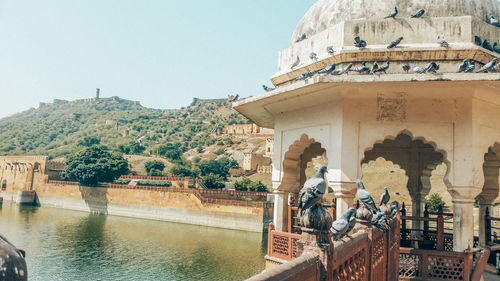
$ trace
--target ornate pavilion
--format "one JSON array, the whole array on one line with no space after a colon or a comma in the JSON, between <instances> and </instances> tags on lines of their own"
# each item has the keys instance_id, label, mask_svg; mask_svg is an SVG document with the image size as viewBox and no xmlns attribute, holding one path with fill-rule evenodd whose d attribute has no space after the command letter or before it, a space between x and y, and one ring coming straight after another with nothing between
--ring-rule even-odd
<instances>
[{"instance_id":1,"label":"ornate pavilion","mask_svg":"<svg viewBox=\"0 0 500 281\"><path fill-rule=\"evenodd\" d=\"M335 193L338 217L354 204L356 189L355 180L363 177L361 165L380 157L397 164L406 171L408 178L407 188L412 200L413 216L422 216L424 199L430 190L430 176L437 165L444 162L448 168L444 180L452 199L453 225L453 251L460 252L474 247L473 208L477 199L481 215L499 195L500 140L500 74L496 65L480 70L495 58L500 58L496 42L500 42L500 28L488 22L491 15L500 18L500 2L493 0L412 0L404 1L382 0L319 0L307 12L294 31L290 45L279 53L278 72L270 79L275 86L262 94L236 102L233 107L259 126L275 130L272 179L275 199L274 224L277 231L287 231L289 222L288 203L290 195L296 197L305 179L305 165L313 158L325 153L328 160L328 183ZM355 36L366 42L366 46L354 46ZM484 220L480 219L480 232L485 232ZM385 18L394 11L396 5L398 10L397 16ZM414 15L421 9L426 10L422 16ZM335 63L335 72L327 68ZM438 36L447 42L437 41Z\"/></svg>"}]
</instances>

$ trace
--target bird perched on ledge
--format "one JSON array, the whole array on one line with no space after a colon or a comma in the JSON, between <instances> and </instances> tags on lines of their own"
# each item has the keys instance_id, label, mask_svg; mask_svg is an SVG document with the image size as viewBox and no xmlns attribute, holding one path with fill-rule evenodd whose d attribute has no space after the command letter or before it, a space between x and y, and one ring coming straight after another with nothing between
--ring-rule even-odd
<instances>
[{"instance_id":1,"label":"bird perched on ledge","mask_svg":"<svg viewBox=\"0 0 500 281\"><path fill-rule=\"evenodd\" d=\"M357 195L359 199L363 204L372 214L376 214L378 212L378 208L377 208L373 199L370 194L366 189L363 184L361 180L356 180L357 186Z\"/></svg>"},{"instance_id":2,"label":"bird perched on ledge","mask_svg":"<svg viewBox=\"0 0 500 281\"><path fill-rule=\"evenodd\" d=\"M335 70L336 66L336 64L332 64L332 65L323 69L318 72L321 75L325 75L329 74Z\"/></svg>"},{"instance_id":3,"label":"bird perched on ledge","mask_svg":"<svg viewBox=\"0 0 500 281\"><path fill-rule=\"evenodd\" d=\"M334 222L333 222L331 227L330 230L331 234L335 237L335 241L340 239L349 233L354 227L356 223L356 209L354 208L350 208L343 216Z\"/></svg>"},{"instance_id":4,"label":"bird perched on ledge","mask_svg":"<svg viewBox=\"0 0 500 281\"><path fill-rule=\"evenodd\" d=\"M393 12L387 16L385 17L384 18L384 19L393 18L393 19L398 15L398 11L397 7L395 7Z\"/></svg>"},{"instance_id":5,"label":"bird perched on ledge","mask_svg":"<svg viewBox=\"0 0 500 281\"><path fill-rule=\"evenodd\" d=\"M439 35L437 38L437 42L440 46L445 48L449 48L449 46L448 42L443 39L445 38L441 38Z\"/></svg>"},{"instance_id":6,"label":"bird perched on ledge","mask_svg":"<svg viewBox=\"0 0 500 281\"><path fill-rule=\"evenodd\" d=\"M331 72L331 75L335 75L336 76L341 75L348 72L352 67L354 65L351 63L344 68L338 69Z\"/></svg>"},{"instance_id":7,"label":"bird perched on ledge","mask_svg":"<svg viewBox=\"0 0 500 281\"><path fill-rule=\"evenodd\" d=\"M390 195L388 191L387 187L384 187L384 194L383 192L380 198L380 206L387 204L390 200Z\"/></svg>"},{"instance_id":8,"label":"bird perched on ledge","mask_svg":"<svg viewBox=\"0 0 500 281\"><path fill-rule=\"evenodd\" d=\"M335 54L335 49L334 51L333 46L328 46L326 49L328 53L328 54L332 55Z\"/></svg>"},{"instance_id":9,"label":"bird perched on ledge","mask_svg":"<svg viewBox=\"0 0 500 281\"><path fill-rule=\"evenodd\" d=\"M370 69L367 65L366 67L366 62L362 62L361 64L362 65L358 67L351 70L361 73L359 74L365 74L370 73Z\"/></svg>"},{"instance_id":10,"label":"bird perched on ledge","mask_svg":"<svg viewBox=\"0 0 500 281\"><path fill-rule=\"evenodd\" d=\"M365 40L361 40L359 36L357 36L353 39L355 40L354 45L354 46L359 48L362 49L366 47L367 45L366 41Z\"/></svg>"},{"instance_id":11,"label":"bird perched on ledge","mask_svg":"<svg viewBox=\"0 0 500 281\"><path fill-rule=\"evenodd\" d=\"M411 18L420 18L424 15L425 11L424 9L421 9L419 10L414 14L411 15Z\"/></svg>"},{"instance_id":12,"label":"bird perched on ledge","mask_svg":"<svg viewBox=\"0 0 500 281\"><path fill-rule=\"evenodd\" d=\"M300 192L300 196L299 213L301 217L306 210L315 206L322 198L326 191L326 182L324 178L325 174L327 171L327 166L321 166L316 175L309 179L305 182L303 187Z\"/></svg>"},{"instance_id":13,"label":"bird perched on ledge","mask_svg":"<svg viewBox=\"0 0 500 281\"><path fill-rule=\"evenodd\" d=\"M297 56L297 60L292 64L291 68L292 70L300 64L300 60L299 56Z\"/></svg>"},{"instance_id":14,"label":"bird perched on ledge","mask_svg":"<svg viewBox=\"0 0 500 281\"><path fill-rule=\"evenodd\" d=\"M310 71L305 73L304 73L299 76L296 80L305 80L309 78L314 76L317 72L318 71Z\"/></svg>"},{"instance_id":15,"label":"bird perched on ledge","mask_svg":"<svg viewBox=\"0 0 500 281\"><path fill-rule=\"evenodd\" d=\"M300 42L307 39L307 36L304 32L302 35L297 38L296 43Z\"/></svg>"},{"instance_id":16,"label":"bird perched on ledge","mask_svg":"<svg viewBox=\"0 0 500 281\"><path fill-rule=\"evenodd\" d=\"M269 92L275 90L275 88L271 88L265 85L262 85L263 89L267 92Z\"/></svg>"},{"instance_id":17,"label":"bird perched on ledge","mask_svg":"<svg viewBox=\"0 0 500 281\"><path fill-rule=\"evenodd\" d=\"M469 61L468 59L464 59L461 64L460 64L458 73L465 72L465 71L469 65Z\"/></svg>"},{"instance_id":18,"label":"bird perched on ledge","mask_svg":"<svg viewBox=\"0 0 500 281\"><path fill-rule=\"evenodd\" d=\"M372 72L377 73L382 72L386 73L387 69L388 70L390 66L390 61L386 61L384 64L377 69Z\"/></svg>"},{"instance_id":19,"label":"bird perched on ledge","mask_svg":"<svg viewBox=\"0 0 500 281\"><path fill-rule=\"evenodd\" d=\"M404 38L402 37L399 38L395 40L396 41L391 42L391 44L386 47L389 49L394 48L398 46Z\"/></svg>"},{"instance_id":20,"label":"bird perched on ledge","mask_svg":"<svg viewBox=\"0 0 500 281\"><path fill-rule=\"evenodd\" d=\"M478 72L479 73L487 73L493 70L494 70L495 67L497 63L497 58L494 58L493 60L483 66Z\"/></svg>"}]
</instances>

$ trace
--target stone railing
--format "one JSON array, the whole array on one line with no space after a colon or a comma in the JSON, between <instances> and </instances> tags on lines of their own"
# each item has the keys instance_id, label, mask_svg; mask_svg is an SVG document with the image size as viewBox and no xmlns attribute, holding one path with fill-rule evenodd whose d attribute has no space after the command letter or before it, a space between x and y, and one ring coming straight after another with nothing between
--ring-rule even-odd
<instances>
[{"instance_id":1,"label":"stone railing","mask_svg":"<svg viewBox=\"0 0 500 281\"><path fill-rule=\"evenodd\" d=\"M49 180L47 182L48 184L61 185L81 185L77 182L67 181L65 181Z\"/></svg>"},{"instance_id":2,"label":"stone railing","mask_svg":"<svg viewBox=\"0 0 500 281\"><path fill-rule=\"evenodd\" d=\"M154 176L134 175L124 175L119 178L129 179L144 180L167 181L191 181L192 179L193 178L187 177L160 177Z\"/></svg>"},{"instance_id":3,"label":"stone railing","mask_svg":"<svg viewBox=\"0 0 500 281\"><path fill-rule=\"evenodd\" d=\"M281 264L285 261L289 261L295 259L297 256L297 241L302 237L298 234L284 232L280 232L275 230L273 223L269 224L268 237L268 249L266 258L269 263L277 264Z\"/></svg>"}]
</instances>

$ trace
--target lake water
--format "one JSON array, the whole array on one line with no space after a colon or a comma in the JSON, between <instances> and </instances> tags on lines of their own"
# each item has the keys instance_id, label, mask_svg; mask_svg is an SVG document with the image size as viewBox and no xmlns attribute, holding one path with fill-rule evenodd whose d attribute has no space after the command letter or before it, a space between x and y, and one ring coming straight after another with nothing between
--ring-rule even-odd
<instances>
[{"instance_id":1,"label":"lake water","mask_svg":"<svg viewBox=\"0 0 500 281\"><path fill-rule=\"evenodd\" d=\"M264 258L267 238L262 234L172 223L93 214L45 207L21 207L6 201L0 210L0 230L16 247L26 250L29 280L53 281L66 280L114 280L242 280L261 272L265 266Z\"/></svg>"}]
</instances>

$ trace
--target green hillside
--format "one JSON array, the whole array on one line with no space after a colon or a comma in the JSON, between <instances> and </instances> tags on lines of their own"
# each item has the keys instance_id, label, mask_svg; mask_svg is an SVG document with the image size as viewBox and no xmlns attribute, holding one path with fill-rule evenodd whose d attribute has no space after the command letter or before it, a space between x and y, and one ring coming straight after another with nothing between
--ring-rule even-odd
<instances>
[{"instance_id":1,"label":"green hillside","mask_svg":"<svg viewBox=\"0 0 500 281\"><path fill-rule=\"evenodd\" d=\"M64 157L75 148L77 142L85 137L94 136L100 138L102 144L114 150L129 151L133 154L143 149L145 154L161 154L165 147L173 144L183 152L193 148L204 147L215 143L216 139L210 135L214 129L223 127L229 124L246 123L247 119L231 109L230 105L225 99L213 100L194 99L191 105L185 108L170 110L153 109L144 107L137 102L111 97L113 98L90 99L71 101L56 100L52 103L40 104L39 108L33 108L6 118L0 119L0 137L3 141L0 145L0 155L48 155L53 158Z\"/></svg>"}]
</instances>

